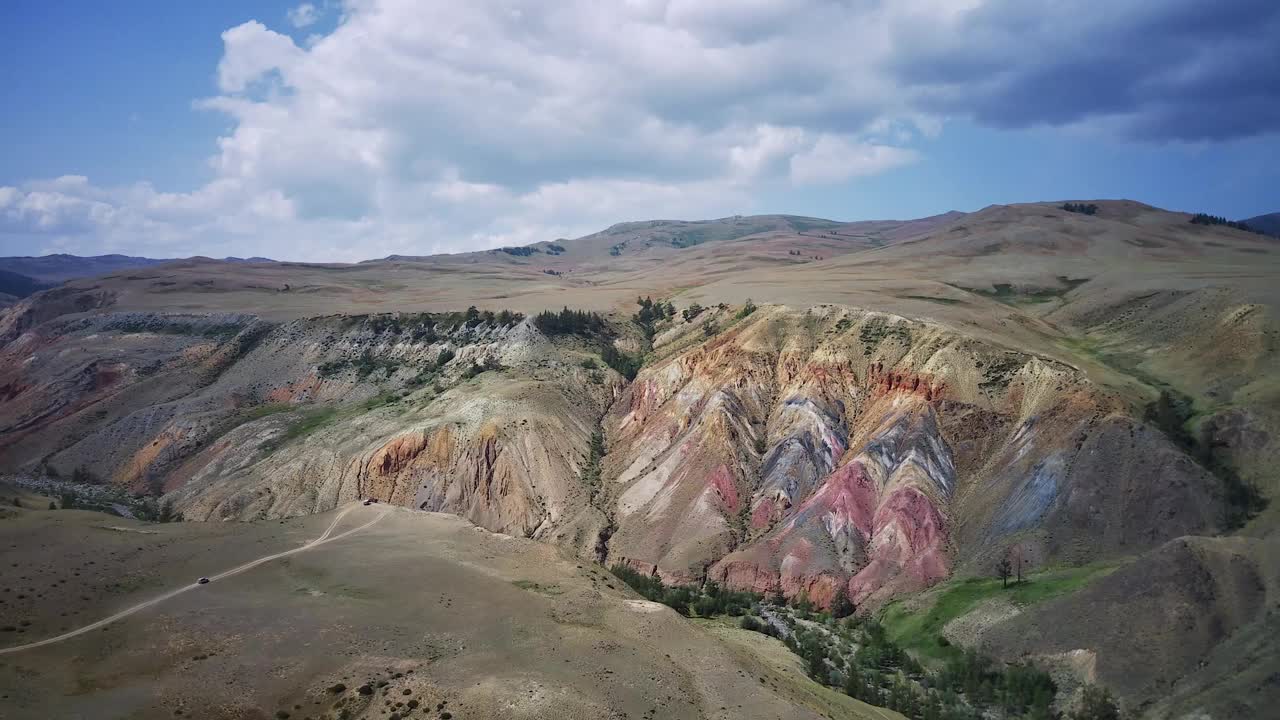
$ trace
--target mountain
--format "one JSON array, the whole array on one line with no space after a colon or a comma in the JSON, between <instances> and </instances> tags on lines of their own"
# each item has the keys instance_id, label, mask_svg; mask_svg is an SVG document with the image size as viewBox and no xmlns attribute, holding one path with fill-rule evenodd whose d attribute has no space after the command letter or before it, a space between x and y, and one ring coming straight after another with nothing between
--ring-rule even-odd
<instances>
[{"instance_id":1,"label":"mountain","mask_svg":"<svg viewBox=\"0 0 1280 720\"><path fill-rule=\"evenodd\" d=\"M1271 236L1280 237L1280 212L1255 216L1242 221L1251 228Z\"/></svg>"},{"instance_id":2,"label":"mountain","mask_svg":"<svg viewBox=\"0 0 1280 720\"><path fill-rule=\"evenodd\" d=\"M146 267L168 262L168 260L128 256L116 254L84 257L66 254L54 254L36 257L0 257L0 269L24 275L47 285L53 285L72 279L95 276L133 268Z\"/></svg>"},{"instance_id":3,"label":"mountain","mask_svg":"<svg viewBox=\"0 0 1280 720\"><path fill-rule=\"evenodd\" d=\"M1212 716L1259 716L1280 694L1263 669L1276 667L1274 550L1280 526L1280 383L1280 249L1270 239L1130 201L1089 200L1089 215L1046 201L915 220L847 223L784 215L624 223L582 238L445 256L387 258L356 264L228 264L198 257L65 284L0 311L0 470L44 476L53 488L155 497L188 520L165 539L241 521L263 547L286 543L263 528L291 528L358 500L461 517L478 527L479 556L441 528L371 536L369 550L435 566L465 556L468 570L440 565L438 578L508 577L507 553L551 546L572 573L607 566L642 582L731 588L789 601L788 630L805 629L803 653L843 635L805 626L804 612L848 599L881 630L859 629L860 644L896 642L932 672L964 659L958 647L1051 670L1063 708L1085 682L1107 686L1133 715L1199 711ZM765 638L711 621L680 631L655 614L652 631L667 639L687 631L699 657L713 655L704 630L732 644L737 664L713 681L698 661L672 672L719 698L732 675L817 713L767 668ZM610 577L591 588L548 568L545 577L511 576L533 595L558 598L555 637L571 638L596 621L573 611L579 595L603 614L654 610ZM314 586L317 612L351 593L367 617L383 615L381 595L312 580L342 569L281 571L283 593ZM469 579L463 604L495 601L494 618L520 603ZM428 587L386 579L403 596L462 597L448 581ZM369 645L350 677L399 665ZM501 656L507 640L485 636L460 663ZM1005 590L993 571L1011 557L1030 579ZM444 635L429 635L430 653L454 653ZM1246 658L1259 672L1239 673L1232 657ZM644 630L617 641L631 654Z\"/></svg>"},{"instance_id":4,"label":"mountain","mask_svg":"<svg viewBox=\"0 0 1280 720\"><path fill-rule=\"evenodd\" d=\"M0 257L0 270L25 276L42 286L52 286L73 279L94 277L131 269L150 267L175 261L171 259L158 259L114 254L97 256L78 256L66 254L54 254L36 257L21 256L11 257ZM270 263L276 261L260 257L243 258L226 257L221 262L236 263ZM207 258L198 258L212 262L218 262Z\"/></svg>"}]
</instances>

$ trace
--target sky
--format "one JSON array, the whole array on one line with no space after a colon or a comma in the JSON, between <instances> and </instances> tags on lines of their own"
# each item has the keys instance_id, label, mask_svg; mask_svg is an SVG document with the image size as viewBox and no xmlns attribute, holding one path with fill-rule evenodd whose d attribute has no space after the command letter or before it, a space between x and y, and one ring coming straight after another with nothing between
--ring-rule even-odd
<instances>
[{"instance_id":1,"label":"sky","mask_svg":"<svg viewBox=\"0 0 1280 720\"><path fill-rule=\"evenodd\" d=\"M1280 5L1272 0L556 0L315 0L311 2L99 2L7 0L0 13L0 255L124 253L154 257L263 256L286 260L339 261L472 250L583 235L622 221L662 218L701 219L741 214L787 213L843 220L909 218L1012 202L1130 198L1171 209L1243 218L1280 210Z\"/></svg>"}]
</instances>

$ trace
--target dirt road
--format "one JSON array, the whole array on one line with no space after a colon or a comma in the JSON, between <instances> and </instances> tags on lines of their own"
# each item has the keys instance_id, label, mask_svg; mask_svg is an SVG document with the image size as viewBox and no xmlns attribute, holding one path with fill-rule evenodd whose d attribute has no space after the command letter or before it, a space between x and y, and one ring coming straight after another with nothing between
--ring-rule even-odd
<instances>
[{"instance_id":1,"label":"dirt road","mask_svg":"<svg viewBox=\"0 0 1280 720\"><path fill-rule=\"evenodd\" d=\"M390 511L384 510L371 520L359 526L336 535L331 535L346 515L361 505L351 505L340 512L333 520L321 536L297 548L265 556L243 564L209 577L211 583L242 573L267 562L289 556L353 534L367 528L385 517ZM106 618L60 635L35 642L7 648L0 648L0 655L12 653L57 643L97 629L192 590L201 587L198 582L178 588L128 608Z\"/></svg>"}]
</instances>

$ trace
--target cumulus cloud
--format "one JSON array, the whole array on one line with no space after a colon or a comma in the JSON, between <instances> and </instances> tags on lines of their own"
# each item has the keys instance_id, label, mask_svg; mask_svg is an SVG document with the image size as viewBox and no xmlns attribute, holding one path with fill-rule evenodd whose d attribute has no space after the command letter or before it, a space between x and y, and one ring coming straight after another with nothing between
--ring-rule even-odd
<instances>
[{"instance_id":1,"label":"cumulus cloud","mask_svg":"<svg viewBox=\"0 0 1280 720\"><path fill-rule=\"evenodd\" d=\"M289 10L286 13L288 21L296 28L304 28L315 24L319 19L319 12L315 5L311 3L303 3Z\"/></svg>"},{"instance_id":2,"label":"cumulus cloud","mask_svg":"<svg viewBox=\"0 0 1280 720\"><path fill-rule=\"evenodd\" d=\"M129 249L165 254L269 254L292 259L349 259L470 249L581 234L620 220L660 217L704 217L754 211L773 188L854 181L927 159L929 144L946 133L946 118L964 117L995 127L1097 125L1134 139L1199 140L1272 132L1280 123L1276 87L1280 87L1279 6L1270 1L1114 0L1103 13L1059 0L629 0L493 1L345 0L336 27L301 44L255 20L224 31L216 94L195 104L232 121L209 162L216 179L191 193L164 193L145 184L102 189L81 178L0 188L0 236L28 238L40 248ZM288 12L290 25L311 27L320 11L309 2Z\"/></svg>"},{"instance_id":3,"label":"cumulus cloud","mask_svg":"<svg viewBox=\"0 0 1280 720\"><path fill-rule=\"evenodd\" d=\"M918 155L913 150L879 144L853 143L844 138L833 136L822 136L810 149L792 156L790 160L790 176L797 184L823 184L839 182L856 177L876 174L914 161Z\"/></svg>"}]
</instances>

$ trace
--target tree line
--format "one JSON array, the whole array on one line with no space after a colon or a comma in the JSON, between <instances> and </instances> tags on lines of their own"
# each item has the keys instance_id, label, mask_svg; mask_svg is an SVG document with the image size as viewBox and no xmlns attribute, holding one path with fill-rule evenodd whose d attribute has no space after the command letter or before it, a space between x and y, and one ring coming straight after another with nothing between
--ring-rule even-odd
<instances>
[{"instance_id":1,"label":"tree line","mask_svg":"<svg viewBox=\"0 0 1280 720\"><path fill-rule=\"evenodd\" d=\"M1188 221L1193 224L1211 226L1218 225L1256 234L1266 234L1262 231L1254 228L1243 222L1229 220L1223 217L1202 213L1197 213Z\"/></svg>"},{"instance_id":2,"label":"tree line","mask_svg":"<svg viewBox=\"0 0 1280 720\"><path fill-rule=\"evenodd\" d=\"M625 565L614 565L609 570L644 598L670 606L682 615L708 618L723 615L740 616L741 628L781 639L803 662L810 677L823 685L840 690L854 698L897 711L914 720L976 720L993 717L1053 720L1061 716L1052 708L1058 687L1048 674L1025 662L1003 665L972 650L954 654L939 667L926 668L890 638L884 626L872 616L857 616L846 592L838 592L830 611L817 610L803 592L789 602L778 587L767 598L755 593L729 590L711 581L702 585L668 586L661 579ZM1089 685L1078 708L1069 715L1069 720L1119 720L1119 712L1108 691Z\"/></svg>"}]
</instances>

